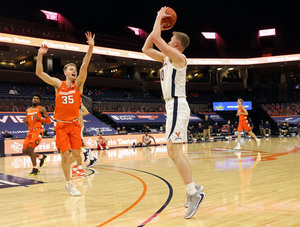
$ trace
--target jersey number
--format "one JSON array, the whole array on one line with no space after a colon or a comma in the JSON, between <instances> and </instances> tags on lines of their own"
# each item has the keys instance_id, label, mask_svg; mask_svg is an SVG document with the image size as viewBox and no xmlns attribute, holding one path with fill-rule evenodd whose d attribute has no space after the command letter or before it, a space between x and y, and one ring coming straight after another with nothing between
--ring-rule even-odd
<instances>
[{"instance_id":1,"label":"jersey number","mask_svg":"<svg viewBox=\"0 0 300 227\"><path fill-rule=\"evenodd\" d=\"M62 100L62 104L69 104L67 103L71 104L74 103L73 95L70 95L66 96L62 96L63 102Z\"/></svg>"}]
</instances>

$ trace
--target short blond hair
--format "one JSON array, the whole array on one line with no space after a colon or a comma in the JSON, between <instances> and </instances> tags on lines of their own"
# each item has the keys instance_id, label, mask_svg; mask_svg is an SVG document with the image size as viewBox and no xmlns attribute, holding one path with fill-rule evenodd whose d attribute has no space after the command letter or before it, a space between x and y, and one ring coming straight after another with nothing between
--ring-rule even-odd
<instances>
[{"instance_id":1,"label":"short blond hair","mask_svg":"<svg viewBox=\"0 0 300 227\"><path fill-rule=\"evenodd\" d=\"M172 33L181 44L181 46L184 48L182 49L186 49L189 45L190 43L190 39L189 37L186 33L174 31Z\"/></svg>"},{"instance_id":2,"label":"short blond hair","mask_svg":"<svg viewBox=\"0 0 300 227\"><path fill-rule=\"evenodd\" d=\"M237 99L242 103L243 103L243 99L239 98Z\"/></svg>"},{"instance_id":3,"label":"short blond hair","mask_svg":"<svg viewBox=\"0 0 300 227\"><path fill-rule=\"evenodd\" d=\"M77 68L76 64L72 63L70 63L66 64L63 68L64 73L65 72L69 66L75 66L73 67Z\"/></svg>"}]
</instances>

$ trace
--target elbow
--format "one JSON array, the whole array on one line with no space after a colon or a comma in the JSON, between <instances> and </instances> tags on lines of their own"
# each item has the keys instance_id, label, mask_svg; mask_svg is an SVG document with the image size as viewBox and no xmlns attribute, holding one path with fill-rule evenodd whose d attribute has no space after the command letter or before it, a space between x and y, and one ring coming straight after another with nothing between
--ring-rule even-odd
<instances>
[{"instance_id":1,"label":"elbow","mask_svg":"<svg viewBox=\"0 0 300 227\"><path fill-rule=\"evenodd\" d=\"M150 39L151 37L152 42L155 42L153 43L157 42L160 37L159 36L155 34L151 34Z\"/></svg>"},{"instance_id":2,"label":"elbow","mask_svg":"<svg viewBox=\"0 0 300 227\"><path fill-rule=\"evenodd\" d=\"M41 76L41 72L38 70L37 69L35 73L39 78Z\"/></svg>"}]
</instances>

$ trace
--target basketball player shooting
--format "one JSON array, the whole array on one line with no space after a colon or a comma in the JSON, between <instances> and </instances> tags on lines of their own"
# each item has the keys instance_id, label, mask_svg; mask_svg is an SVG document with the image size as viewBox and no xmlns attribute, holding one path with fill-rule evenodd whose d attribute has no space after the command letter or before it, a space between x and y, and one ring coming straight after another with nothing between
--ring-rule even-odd
<instances>
[{"instance_id":1,"label":"basketball player shooting","mask_svg":"<svg viewBox=\"0 0 300 227\"><path fill-rule=\"evenodd\" d=\"M256 141L257 142L257 146L260 146L260 139L257 138L255 134L251 131L251 127L247 119L248 113L248 112L245 107L245 106L242 105L243 101L240 97L237 101L238 107L237 114L235 115L239 117L238 132L238 143L236 147L233 149L241 149L241 145L240 147L241 141L241 133L243 130L243 129L248 132L249 135L253 137Z\"/></svg>"},{"instance_id":2,"label":"basketball player shooting","mask_svg":"<svg viewBox=\"0 0 300 227\"><path fill-rule=\"evenodd\" d=\"M186 188L188 203L185 205L188 209L185 215L185 218L191 218L196 212L200 204L203 200L205 196L203 192L203 187L196 184L193 179L191 168L187 159L183 153L183 142L187 140L187 129L190 113L190 109L186 99L186 74L187 62L183 52L189 45L190 41L189 37L185 33L179 32L173 32L173 36L168 44L161 38L161 30L167 30L166 26L162 22L163 19L172 16L165 12L170 8L166 7L162 7L158 12L154 25L153 30L146 40L142 50L144 53L155 60L163 63L160 75L161 84L163 96L165 100L166 112L167 116L166 125L167 148L169 157L173 160L183 180ZM154 43L159 50L154 49Z\"/></svg>"},{"instance_id":3,"label":"basketball player shooting","mask_svg":"<svg viewBox=\"0 0 300 227\"><path fill-rule=\"evenodd\" d=\"M70 167L73 162L77 160L80 154L82 142L81 139L81 127L78 120L81 103L81 96L83 91L83 87L87 77L87 69L92 55L94 44L94 36L90 31L85 34L89 46L83 61L78 75L76 65L73 63L69 63L65 65L63 69L66 80L62 81L57 78L49 76L48 74L44 72L42 63L43 55L47 53L48 48L45 44L41 46L38 52L36 70L36 75L48 84L54 86L56 94L54 117L55 121L54 128L56 135L56 145L61 154L62 159L61 161L61 165L65 178L67 182L65 188L71 196L80 196L81 194L79 190L75 187L71 181L70 172Z\"/></svg>"}]
</instances>

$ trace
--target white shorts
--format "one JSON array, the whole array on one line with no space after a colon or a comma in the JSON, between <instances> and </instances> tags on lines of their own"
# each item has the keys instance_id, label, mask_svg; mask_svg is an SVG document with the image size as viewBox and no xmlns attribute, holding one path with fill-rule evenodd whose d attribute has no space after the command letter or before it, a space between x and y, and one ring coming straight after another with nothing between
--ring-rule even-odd
<instances>
[{"instance_id":1,"label":"white shorts","mask_svg":"<svg viewBox=\"0 0 300 227\"><path fill-rule=\"evenodd\" d=\"M190 113L190 109L188 104L186 100L186 98L178 98L176 97L166 101L165 106L166 111L167 115L166 126L166 139L168 142L170 138L173 143L182 143L187 141L187 129L189 121Z\"/></svg>"}]
</instances>

